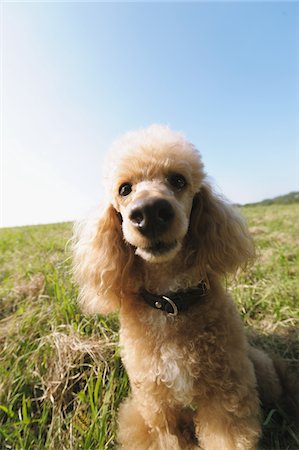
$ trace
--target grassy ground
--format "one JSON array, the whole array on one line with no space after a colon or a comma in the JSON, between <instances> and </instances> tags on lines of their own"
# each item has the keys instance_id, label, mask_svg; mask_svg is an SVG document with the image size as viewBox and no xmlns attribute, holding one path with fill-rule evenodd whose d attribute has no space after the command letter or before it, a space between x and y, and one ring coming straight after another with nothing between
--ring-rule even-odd
<instances>
[{"instance_id":1,"label":"grassy ground","mask_svg":"<svg viewBox=\"0 0 299 450\"><path fill-rule=\"evenodd\" d=\"M76 290L71 282L70 263L67 242L71 235L71 224L63 224L5 229L0 229L0 449L114 449L116 414L119 404L128 391L128 381L121 364L118 351L117 317L83 317L76 305ZM255 265L245 274L228 283L228 288L233 290L236 301L253 340L269 351L282 355L290 364L298 367L299 354L298 341L298 282L299 268L297 251L298 237L296 231L299 215L299 205L278 206L249 206L243 209L258 246L259 257ZM294 430L287 422L284 412L273 410L264 419L264 436L262 444L264 449L299 449L299 439Z\"/></svg>"}]
</instances>

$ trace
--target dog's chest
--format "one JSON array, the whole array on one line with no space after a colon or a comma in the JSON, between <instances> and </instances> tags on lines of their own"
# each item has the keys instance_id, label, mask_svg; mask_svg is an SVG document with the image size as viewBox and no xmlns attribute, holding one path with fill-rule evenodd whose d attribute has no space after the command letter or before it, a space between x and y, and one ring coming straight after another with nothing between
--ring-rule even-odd
<instances>
[{"instance_id":1,"label":"dog's chest","mask_svg":"<svg viewBox=\"0 0 299 450\"><path fill-rule=\"evenodd\" d=\"M193 396L193 383L192 370L184 356L185 352L175 343L168 342L160 347L159 355L156 359L154 367L155 371L154 375L156 383L159 385L161 383L165 385L170 391L173 398L179 403L186 405L191 404Z\"/></svg>"},{"instance_id":2,"label":"dog's chest","mask_svg":"<svg viewBox=\"0 0 299 450\"><path fill-rule=\"evenodd\" d=\"M149 315L146 319L143 330L148 330L137 338L127 330L122 330L120 335L122 348L122 358L128 372L132 386L138 386L139 389L146 390L154 395L156 390L157 392L164 388L173 402L185 405L191 405L193 398L193 391L194 377L192 373L194 369L190 355L190 351L176 339L170 338L169 334L165 331L169 325L167 318L162 314L157 318L151 322Z\"/></svg>"}]
</instances>

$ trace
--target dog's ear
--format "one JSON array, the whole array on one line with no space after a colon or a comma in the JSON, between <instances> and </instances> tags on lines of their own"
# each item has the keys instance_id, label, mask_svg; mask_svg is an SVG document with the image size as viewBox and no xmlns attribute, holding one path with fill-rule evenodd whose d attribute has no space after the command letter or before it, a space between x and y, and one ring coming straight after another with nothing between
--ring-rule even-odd
<instances>
[{"instance_id":1,"label":"dog's ear","mask_svg":"<svg viewBox=\"0 0 299 450\"><path fill-rule=\"evenodd\" d=\"M204 274L209 269L218 274L223 274L236 271L238 267L245 267L248 262L253 259L255 253L253 241L250 235L245 221L235 208L225 200L216 195L208 185L203 185L194 198L190 219L190 223L187 240L187 244L189 253L193 262L199 265Z\"/></svg>"},{"instance_id":2,"label":"dog's ear","mask_svg":"<svg viewBox=\"0 0 299 450\"><path fill-rule=\"evenodd\" d=\"M121 222L121 218L111 204L103 210L101 216L76 224L74 227L73 250L74 258L74 277L80 288L79 300L83 310L90 313L107 313L112 312L119 308L121 299L130 281L130 274L133 263L134 257L132 249L123 241Z\"/></svg>"}]
</instances>

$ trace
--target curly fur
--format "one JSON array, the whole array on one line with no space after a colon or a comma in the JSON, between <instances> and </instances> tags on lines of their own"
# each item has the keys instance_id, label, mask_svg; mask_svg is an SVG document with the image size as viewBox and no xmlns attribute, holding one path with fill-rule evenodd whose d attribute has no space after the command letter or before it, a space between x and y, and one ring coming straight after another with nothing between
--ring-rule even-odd
<instances>
[{"instance_id":1,"label":"curly fur","mask_svg":"<svg viewBox=\"0 0 299 450\"><path fill-rule=\"evenodd\" d=\"M221 284L222 276L246 265L254 256L254 246L243 218L228 202L214 193L207 180L199 152L182 135L162 126L154 126L128 134L113 144L105 181L107 198L98 215L75 227L74 264L75 277L80 287L80 302L85 311L104 313L119 310L122 359L129 375L132 393L119 410L119 430L118 437L120 448L134 450L168 450L201 448L207 450L252 450L257 448L260 434L259 401L256 379L262 386L264 378L277 397L281 395L280 381L272 361L263 353L250 348L246 339L241 321L232 300ZM203 277L209 281L210 287L204 302L194 305L190 310L175 317L149 307L139 295L141 287L158 294L195 287ZM133 207L149 200L165 200L170 206L174 216L168 229L157 238L144 235L132 220ZM187 183L182 190L172 186L168 177L173 173L182 174ZM120 185L130 182L131 190L128 195L120 196ZM161 243L163 251L157 250Z\"/></svg>"}]
</instances>

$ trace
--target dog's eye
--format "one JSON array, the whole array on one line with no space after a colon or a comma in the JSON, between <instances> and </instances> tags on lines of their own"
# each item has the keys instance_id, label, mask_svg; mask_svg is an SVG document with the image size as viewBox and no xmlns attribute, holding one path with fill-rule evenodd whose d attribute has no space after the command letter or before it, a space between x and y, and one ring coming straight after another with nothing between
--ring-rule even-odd
<instances>
[{"instance_id":1,"label":"dog's eye","mask_svg":"<svg viewBox=\"0 0 299 450\"><path fill-rule=\"evenodd\" d=\"M129 183L124 183L120 186L119 190L119 194L122 196L126 196L130 194L132 190L132 185Z\"/></svg>"},{"instance_id":2,"label":"dog's eye","mask_svg":"<svg viewBox=\"0 0 299 450\"><path fill-rule=\"evenodd\" d=\"M180 191L184 189L187 183L185 178L183 175L177 174L171 174L168 178L169 183L177 190Z\"/></svg>"}]
</instances>

